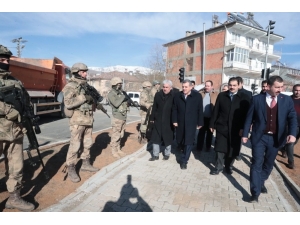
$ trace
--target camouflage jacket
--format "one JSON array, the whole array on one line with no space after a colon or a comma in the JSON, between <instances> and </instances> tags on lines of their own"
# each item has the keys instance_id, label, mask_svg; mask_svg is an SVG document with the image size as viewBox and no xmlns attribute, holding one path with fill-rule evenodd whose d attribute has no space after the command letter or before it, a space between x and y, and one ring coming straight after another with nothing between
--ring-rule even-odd
<instances>
[{"instance_id":1,"label":"camouflage jacket","mask_svg":"<svg viewBox=\"0 0 300 225\"><path fill-rule=\"evenodd\" d=\"M86 84L86 80L77 79L73 77L72 77L62 91L63 91L64 95L64 104L66 108L70 110L74 110L74 112L72 116L69 121L69 125L73 125L92 126L94 120L93 117L93 112L95 109L95 105L92 103L88 103L86 102L85 93L84 89L80 86Z\"/></svg>"},{"instance_id":2,"label":"camouflage jacket","mask_svg":"<svg viewBox=\"0 0 300 225\"><path fill-rule=\"evenodd\" d=\"M153 97L150 92L151 91L149 91L145 89L141 92L140 97L140 114L145 113L147 113L147 111L153 104Z\"/></svg>"},{"instance_id":3,"label":"camouflage jacket","mask_svg":"<svg viewBox=\"0 0 300 225\"><path fill-rule=\"evenodd\" d=\"M2 86L3 87L8 86L15 85L15 87L18 91L20 99L21 100L16 100L15 104L9 104L4 102L4 99L0 99L0 141L13 141L17 139L22 138L24 135L22 131L22 125L17 119L13 121L6 119L6 115L10 113L13 109L15 109L22 115L27 108L28 108L28 104L30 104L30 98L27 92L23 87L22 83L18 80L14 78L11 76L3 76L0 72L0 90Z\"/></svg>"},{"instance_id":4,"label":"camouflage jacket","mask_svg":"<svg viewBox=\"0 0 300 225\"><path fill-rule=\"evenodd\" d=\"M153 99L154 102L154 100L155 94L160 91L160 87L158 90L155 86L151 89L150 93Z\"/></svg>"},{"instance_id":5,"label":"camouflage jacket","mask_svg":"<svg viewBox=\"0 0 300 225\"><path fill-rule=\"evenodd\" d=\"M126 120L127 116L127 111L128 113L129 109L127 101L124 101L125 97L125 96L121 90L119 90L111 89L107 96L109 103L112 108L112 113L113 117L114 117L121 120Z\"/></svg>"}]
</instances>

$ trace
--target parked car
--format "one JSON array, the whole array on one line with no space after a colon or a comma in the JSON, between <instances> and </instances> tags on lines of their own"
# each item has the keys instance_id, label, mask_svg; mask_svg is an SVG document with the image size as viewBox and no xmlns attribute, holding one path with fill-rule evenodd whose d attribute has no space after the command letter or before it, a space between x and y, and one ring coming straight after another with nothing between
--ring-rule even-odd
<instances>
[{"instance_id":1,"label":"parked car","mask_svg":"<svg viewBox=\"0 0 300 225\"><path fill-rule=\"evenodd\" d=\"M131 98L134 103L139 105L140 101L140 92L127 92L128 96Z\"/></svg>"}]
</instances>

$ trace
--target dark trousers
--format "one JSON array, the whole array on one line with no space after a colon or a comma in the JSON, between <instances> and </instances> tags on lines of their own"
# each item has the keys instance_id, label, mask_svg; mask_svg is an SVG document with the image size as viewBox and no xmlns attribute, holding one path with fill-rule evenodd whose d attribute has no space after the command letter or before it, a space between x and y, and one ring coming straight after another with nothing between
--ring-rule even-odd
<instances>
[{"instance_id":1,"label":"dark trousers","mask_svg":"<svg viewBox=\"0 0 300 225\"><path fill-rule=\"evenodd\" d=\"M225 164L225 168L229 168L232 167L235 160L235 158L233 157L228 157L228 153L216 152L216 158L215 169L219 170L223 169L223 168Z\"/></svg>"},{"instance_id":2,"label":"dark trousers","mask_svg":"<svg viewBox=\"0 0 300 225\"><path fill-rule=\"evenodd\" d=\"M198 150L202 150L204 143L205 135L206 133L206 149L210 149L211 147L213 134L210 130L209 126L210 118L204 117L204 126L199 130L197 144L197 148Z\"/></svg>"},{"instance_id":3,"label":"dark trousers","mask_svg":"<svg viewBox=\"0 0 300 225\"><path fill-rule=\"evenodd\" d=\"M278 152L278 148L274 146L274 139L273 135L264 134L261 139L258 143L252 143L252 163L250 169L250 190L252 195L255 196L259 196L261 192L261 187L268 178L273 168L274 162L276 158Z\"/></svg>"},{"instance_id":4,"label":"dark trousers","mask_svg":"<svg viewBox=\"0 0 300 225\"><path fill-rule=\"evenodd\" d=\"M190 157L191 152L193 147L193 145L184 145L184 146L181 158L181 163L187 164Z\"/></svg>"},{"instance_id":5,"label":"dark trousers","mask_svg":"<svg viewBox=\"0 0 300 225\"><path fill-rule=\"evenodd\" d=\"M288 159L288 163L290 164L294 162L294 147L297 143L299 139L300 134L299 131L299 125L297 128L297 132L296 141L293 143L286 144L285 146L282 150L282 151L286 151Z\"/></svg>"}]
</instances>

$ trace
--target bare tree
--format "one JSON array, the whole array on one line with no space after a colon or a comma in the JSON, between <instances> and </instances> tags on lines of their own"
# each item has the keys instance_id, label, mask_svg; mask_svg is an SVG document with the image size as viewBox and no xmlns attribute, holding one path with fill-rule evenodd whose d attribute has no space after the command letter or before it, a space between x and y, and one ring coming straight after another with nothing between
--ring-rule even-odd
<instances>
[{"instance_id":1,"label":"bare tree","mask_svg":"<svg viewBox=\"0 0 300 225\"><path fill-rule=\"evenodd\" d=\"M166 48L159 44L155 44L150 50L148 58L146 63L147 65L151 70L150 74L146 75L148 76L148 80L157 80L161 81L165 78L166 64Z\"/></svg>"}]
</instances>

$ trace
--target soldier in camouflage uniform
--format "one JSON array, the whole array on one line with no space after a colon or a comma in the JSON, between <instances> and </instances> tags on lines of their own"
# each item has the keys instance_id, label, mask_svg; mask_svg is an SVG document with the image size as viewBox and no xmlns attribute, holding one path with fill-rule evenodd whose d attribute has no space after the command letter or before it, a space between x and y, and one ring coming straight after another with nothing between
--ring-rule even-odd
<instances>
[{"instance_id":1,"label":"soldier in camouflage uniform","mask_svg":"<svg viewBox=\"0 0 300 225\"><path fill-rule=\"evenodd\" d=\"M126 154L121 151L121 140L124 136L124 132L127 116L128 110L129 112L128 101L129 99L125 96L122 90L122 81L119 77L115 77L111 79L112 90L108 93L107 97L110 105L111 105L112 109L112 120L111 118L112 127L111 144L110 142L112 154L115 157L119 158L119 157L125 155L123 154Z\"/></svg>"},{"instance_id":2,"label":"soldier in camouflage uniform","mask_svg":"<svg viewBox=\"0 0 300 225\"><path fill-rule=\"evenodd\" d=\"M5 205L6 208L13 209L17 209L23 211L31 211L35 208L33 204L25 201L20 196L20 190L22 185L23 171L23 163L24 159L23 152L23 139L26 129L22 127L21 120L21 115L23 115L24 111L29 109L30 103L30 98L27 92L23 87L22 83L11 76L11 72L9 72L9 61L12 54L6 47L0 45L0 156L3 152L6 160L5 162L8 174L8 178L6 183L7 189L10 195ZM13 85L18 92L20 98L15 100L13 103L5 102L5 93L1 92L4 88Z\"/></svg>"},{"instance_id":3,"label":"soldier in camouflage uniform","mask_svg":"<svg viewBox=\"0 0 300 225\"><path fill-rule=\"evenodd\" d=\"M138 139L140 143L142 142L146 142L146 137L145 137L148 123L149 122L144 120L148 119L146 117L148 111L148 113L149 117L151 113L150 111L153 104L153 97L151 94L151 88L152 86L150 82L148 81L146 81L142 83L143 90L140 95L140 108L141 122L139 134Z\"/></svg>"},{"instance_id":4,"label":"soldier in camouflage uniform","mask_svg":"<svg viewBox=\"0 0 300 225\"><path fill-rule=\"evenodd\" d=\"M161 87L160 89L160 82L156 80L154 80L153 83L153 88L151 90L151 95L153 96L153 100L154 98L156 93L160 91Z\"/></svg>"},{"instance_id":5,"label":"soldier in camouflage uniform","mask_svg":"<svg viewBox=\"0 0 300 225\"><path fill-rule=\"evenodd\" d=\"M100 109L103 107L100 103L95 103L93 97L86 94L82 86L88 84L86 79L88 68L85 64L81 63L76 63L71 67L71 72L73 75L63 90L64 96L65 113L69 120L70 130L71 134L70 143L66 159L66 163L68 174L69 179L73 182L79 182L80 179L75 169L75 164L76 164L81 145L82 144L83 149L80 156L83 162L82 161L81 171L97 172L100 169L93 167L90 163L90 149L93 143L92 137L93 121L93 113L95 110L95 108Z\"/></svg>"}]
</instances>

